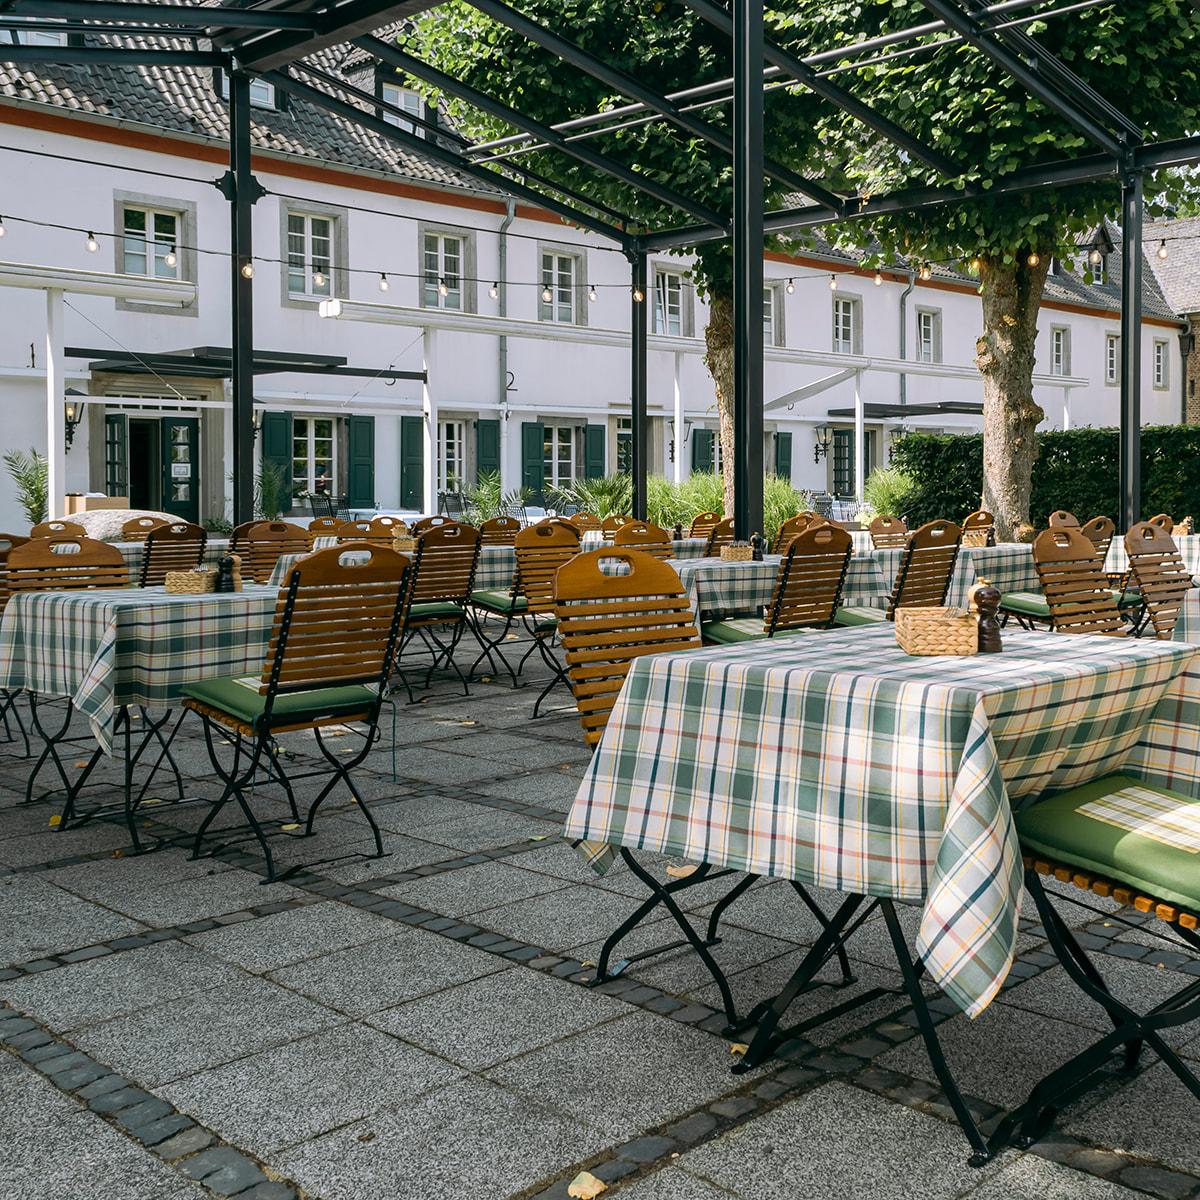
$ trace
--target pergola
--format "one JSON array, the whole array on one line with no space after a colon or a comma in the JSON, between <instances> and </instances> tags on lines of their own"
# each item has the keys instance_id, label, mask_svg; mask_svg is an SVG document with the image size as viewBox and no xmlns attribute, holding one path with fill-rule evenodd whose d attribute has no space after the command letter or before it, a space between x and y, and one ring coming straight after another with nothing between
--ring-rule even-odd
<instances>
[{"instance_id":1,"label":"pergola","mask_svg":"<svg viewBox=\"0 0 1200 1200\"><path fill-rule=\"evenodd\" d=\"M1078 10L1070 0L923 0L930 22L800 59L764 37L762 0L676 0L732 39L733 73L730 78L665 96L501 0L468 0L477 10L629 100L626 106L549 125L437 70L374 32L437 5L435 0L228 0L211 4L124 0L0 0L0 31L14 34L46 27L88 37L86 44L5 46L0 55L13 63L204 65L222 68L229 75L229 169L219 182L230 210L231 335L228 371L232 384L234 520L250 519L253 505L253 395L256 370L252 298L251 211L262 191L251 170L250 81L255 77L478 182L616 242L630 261L632 446L635 515L645 515L647 452L647 328L647 255L718 239L732 240L734 268L735 525L742 538L761 527L763 491L763 342L761 334L764 236L952 204L982 193L980 184L963 184L965 167L920 141L885 113L874 110L819 70L821 62L869 53L941 31L971 46L1082 135L1092 153L1029 166L987 181L989 196L1112 178L1122 190L1121 439L1120 474L1122 527L1139 516L1143 178L1146 172L1200 162L1200 136L1157 144L1023 30L1025 24ZM840 193L763 155L763 89L782 84L805 87L944 180L936 185L870 197ZM681 190L676 182L636 171L588 144L592 136L650 120L663 123L731 157L733 166L732 220ZM481 145L400 109L302 60L322 48L348 42L383 65L400 70L512 127L514 136ZM529 150L564 155L679 212L681 224L650 229L595 197L553 181L522 163ZM803 205L764 212L764 180L770 176L809 201ZM733 133L705 119L703 102L733 101ZM439 136L427 138L383 119L382 112L427 126Z\"/></svg>"}]
</instances>

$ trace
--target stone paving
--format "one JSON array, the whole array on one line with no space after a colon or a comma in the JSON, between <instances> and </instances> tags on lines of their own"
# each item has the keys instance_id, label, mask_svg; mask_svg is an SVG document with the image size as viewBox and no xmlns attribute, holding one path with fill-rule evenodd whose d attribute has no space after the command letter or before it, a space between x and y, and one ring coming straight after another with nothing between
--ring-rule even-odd
<instances>
[{"instance_id":1,"label":"stone paving","mask_svg":"<svg viewBox=\"0 0 1200 1200\"><path fill-rule=\"evenodd\" d=\"M571 708L530 719L536 691L478 682L468 699L446 678L397 714L358 776L389 853L375 860L363 815L343 799L322 809L310 840L281 831L271 842L287 880L262 887L263 861L228 818L210 856L192 862L187 849L204 807L155 804L144 809L147 836L162 841L155 853L128 856L123 825L97 822L60 832L51 828L52 803L20 804L29 763L0 745L0 1194L3 1200L162 1200L236 1195L251 1200L559 1199L584 1169L624 1200L766 1200L819 1196L906 1200L1200 1198L1200 1107L1150 1053L1134 1079L1112 1079L1063 1114L1057 1131L1027 1152L1008 1151L981 1170L966 1165L966 1144L939 1097L880 920L869 921L850 945L858 981L848 992L824 985L792 1010L797 1019L866 988L888 988L884 997L809 1032L760 1070L736 1077L715 986L690 951L649 958L601 987L588 987L600 943L643 893L627 870L597 880L558 836L588 755ZM1050 1064L1094 1040L1106 1019L1064 980L1035 921L1027 919L1013 976L997 1001L974 1023L933 1000L947 1054L978 1115L994 1121ZM717 953L742 1009L777 990L818 932L786 883L761 882L728 911ZM1200 966L1102 914L1073 909L1073 921L1120 988L1148 1003L1185 984ZM213 795L214 783L197 723L185 723L176 744L189 795ZM1185 1058L1200 1064L1200 1027L1176 1029L1169 1040ZM633 950L671 940L673 926L657 920L628 939ZM316 760L310 738L287 738L289 774ZM722 891L718 882L685 893L690 911L702 916ZM287 809L268 787L254 801L268 819L287 821Z\"/></svg>"}]
</instances>

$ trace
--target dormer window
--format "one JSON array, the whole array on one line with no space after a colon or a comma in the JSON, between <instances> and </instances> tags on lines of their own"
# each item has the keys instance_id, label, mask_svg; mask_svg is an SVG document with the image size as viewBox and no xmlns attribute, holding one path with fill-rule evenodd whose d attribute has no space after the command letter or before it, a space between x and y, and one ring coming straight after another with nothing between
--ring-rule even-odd
<instances>
[{"instance_id":1,"label":"dormer window","mask_svg":"<svg viewBox=\"0 0 1200 1200\"><path fill-rule=\"evenodd\" d=\"M251 78L249 88L250 100L252 107L264 109L277 109L279 106L275 86L259 78ZM229 77L225 71L217 68L217 77L219 93L223 100L228 101L230 93Z\"/></svg>"},{"instance_id":2,"label":"dormer window","mask_svg":"<svg viewBox=\"0 0 1200 1200\"><path fill-rule=\"evenodd\" d=\"M46 27L37 29L27 29L10 32L13 42L20 45L33 46L68 46L68 33L64 30L57 30L52 27L51 22L47 21Z\"/></svg>"},{"instance_id":3,"label":"dormer window","mask_svg":"<svg viewBox=\"0 0 1200 1200\"><path fill-rule=\"evenodd\" d=\"M419 93L394 83L382 82L380 86L380 97L386 104L410 114L418 120L424 116L422 98ZM386 109L381 112L384 121L422 138L426 137L426 130L416 121L408 121L395 112Z\"/></svg>"}]
</instances>

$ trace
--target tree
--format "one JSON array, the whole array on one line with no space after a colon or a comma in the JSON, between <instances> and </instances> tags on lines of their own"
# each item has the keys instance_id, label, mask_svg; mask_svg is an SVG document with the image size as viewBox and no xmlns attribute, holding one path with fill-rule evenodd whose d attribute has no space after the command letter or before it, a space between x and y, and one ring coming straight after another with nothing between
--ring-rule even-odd
<instances>
[{"instance_id":1,"label":"tree","mask_svg":"<svg viewBox=\"0 0 1200 1200\"><path fill-rule=\"evenodd\" d=\"M974 264L983 301L983 328L975 349L984 386L984 506L992 510L1003 535L1028 519L1036 425L1045 416L1033 398L1032 377L1038 311L1052 258L1080 259L1080 236L1119 209L1117 184L1105 182L965 200L948 207L904 213L862 226L851 222L828 232L842 244L863 248L875 261L906 259ZM1093 152L1083 136L975 50L957 41L941 47L880 61L837 75L839 82L879 111L891 113L912 133L965 167L964 179L986 188L1018 168ZM1097 7L1025 26L1025 31L1143 129L1148 141L1181 137L1200 128L1200 14L1189 0L1155 0ZM930 14L918 0L804 0L775 15L776 37L800 55L923 23ZM862 194L879 194L939 180L926 169L861 139L861 126L825 108L819 127L835 153L851 152L848 173ZM1188 174L1163 172L1146 180L1147 203L1153 213L1196 185ZM919 40L930 45L949 38L942 32Z\"/></svg>"},{"instance_id":2,"label":"tree","mask_svg":"<svg viewBox=\"0 0 1200 1200\"><path fill-rule=\"evenodd\" d=\"M461 81L548 125L626 104L627 99L464 3L440 5L418 19L406 40L414 54ZM662 94L730 77L732 69L730 40L677 4L631 5L615 0L525 0L520 11ZM732 207L732 165L728 156L705 141L657 120L591 139L584 145L728 217ZM733 368L732 263L727 242L697 245L691 273L697 291L709 304L705 360L714 381L719 413L727 508L731 511L734 431L732 408ZM697 218L556 151L524 155L520 161L544 176L629 216L644 229L694 224ZM820 154L815 127L821 103L813 97L777 90L766 95L766 155L799 173ZM457 128L473 140L488 140L512 134L514 129L449 96L439 97L426 88L426 97L444 104ZM705 108L696 115L728 133L732 112L726 103ZM766 184L767 205L796 201L795 190L769 178Z\"/></svg>"}]
</instances>

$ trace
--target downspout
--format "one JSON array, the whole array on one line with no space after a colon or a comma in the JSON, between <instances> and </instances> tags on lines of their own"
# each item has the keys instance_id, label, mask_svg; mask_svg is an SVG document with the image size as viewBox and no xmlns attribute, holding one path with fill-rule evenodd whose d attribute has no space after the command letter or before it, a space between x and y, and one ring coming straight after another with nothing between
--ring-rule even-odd
<instances>
[{"instance_id":1,"label":"downspout","mask_svg":"<svg viewBox=\"0 0 1200 1200\"><path fill-rule=\"evenodd\" d=\"M507 491L506 481L508 454L508 335L501 335L498 340L498 379L500 424L499 433L499 450L501 485L502 492ZM507 317L507 261L508 255L507 232L515 217L515 199L506 196L506 214L499 227L498 262L499 316Z\"/></svg>"},{"instance_id":2,"label":"downspout","mask_svg":"<svg viewBox=\"0 0 1200 1200\"><path fill-rule=\"evenodd\" d=\"M910 268L908 272L908 284L900 296L899 309L899 359L906 360L907 304L908 298L915 289L916 273ZM907 376L903 372L899 374L899 402L901 406L905 406L907 402Z\"/></svg>"},{"instance_id":3,"label":"downspout","mask_svg":"<svg viewBox=\"0 0 1200 1200\"><path fill-rule=\"evenodd\" d=\"M1180 419L1182 424L1188 424L1188 370L1194 333L1191 315L1184 314L1184 328L1180 334L1181 360L1181 415Z\"/></svg>"}]
</instances>

